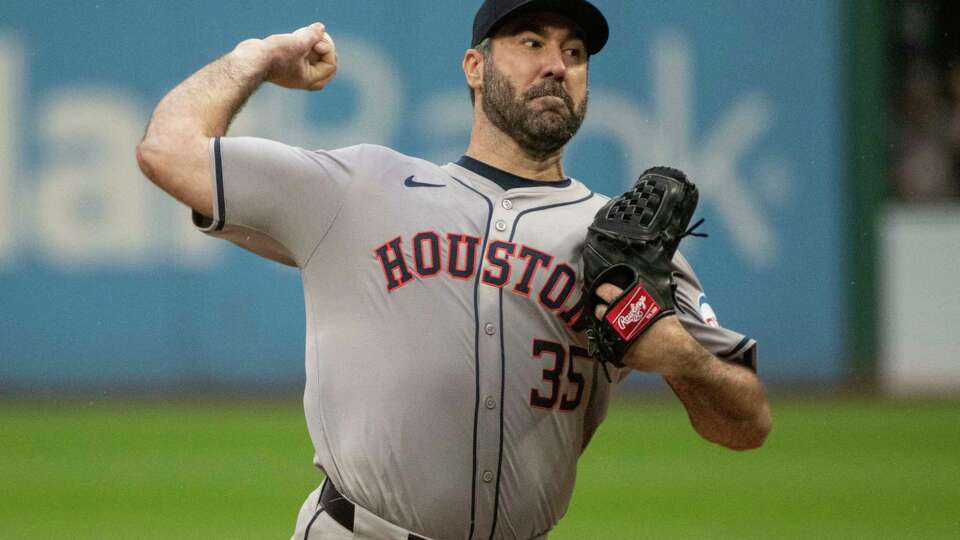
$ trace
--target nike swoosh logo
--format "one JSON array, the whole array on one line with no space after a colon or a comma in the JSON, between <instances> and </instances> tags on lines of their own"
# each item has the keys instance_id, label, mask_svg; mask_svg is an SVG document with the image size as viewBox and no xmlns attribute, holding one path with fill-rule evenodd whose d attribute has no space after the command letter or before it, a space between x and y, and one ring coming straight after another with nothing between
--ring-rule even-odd
<instances>
[{"instance_id":1,"label":"nike swoosh logo","mask_svg":"<svg viewBox=\"0 0 960 540\"><path fill-rule=\"evenodd\" d=\"M404 181L404 185L407 187L435 187L440 188L447 186L443 184L424 183L416 181L414 176L408 176Z\"/></svg>"}]
</instances>

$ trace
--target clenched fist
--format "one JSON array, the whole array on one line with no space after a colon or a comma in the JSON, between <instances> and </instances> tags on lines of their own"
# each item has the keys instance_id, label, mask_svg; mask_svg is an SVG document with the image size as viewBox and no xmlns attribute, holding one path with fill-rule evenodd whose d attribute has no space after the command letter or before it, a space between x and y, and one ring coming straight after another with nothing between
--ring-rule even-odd
<instances>
[{"instance_id":1,"label":"clenched fist","mask_svg":"<svg viewBox=\"0 0 960 540\"><path fill-rule=\"evenodd\" d=\"M286 88L312 90L322 90L334 77L337 70L337 56L333 39L326 31L324 24L318 22L289 33L272 35L264 39L253 39L242 42L234 49L234 54L249 61L262 63L265 80Z\"/></svg>"}]
</instances>

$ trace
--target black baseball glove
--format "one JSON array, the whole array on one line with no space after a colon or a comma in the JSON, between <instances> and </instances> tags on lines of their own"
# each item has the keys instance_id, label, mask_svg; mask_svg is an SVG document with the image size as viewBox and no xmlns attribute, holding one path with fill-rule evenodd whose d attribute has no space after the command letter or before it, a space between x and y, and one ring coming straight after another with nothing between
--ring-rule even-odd
<instances>
[{"instance_id":1,"label":"black baseball glove","mask_svg":"<svg viewBox=\"0 0 960 540\"><path fill-rule=\"evenodd\" d=\"M622 368L624 351L659 318L675 313L675 295L676 283L671 262L681 239L688 235L706 236L693 232L702 221L687 229L698 202L698 189L681 171L666 167L654 167L644 172L631 190L613 199L598 211L588 231L582 254L582 265L586 314L589 325L587 331L590 353L596 359ZM624 291L610 306L603 318L599 320L595 317L595 306L602 301L596 294L597 287L605 283L616 285Z\"/></svg>"}]
</instances>

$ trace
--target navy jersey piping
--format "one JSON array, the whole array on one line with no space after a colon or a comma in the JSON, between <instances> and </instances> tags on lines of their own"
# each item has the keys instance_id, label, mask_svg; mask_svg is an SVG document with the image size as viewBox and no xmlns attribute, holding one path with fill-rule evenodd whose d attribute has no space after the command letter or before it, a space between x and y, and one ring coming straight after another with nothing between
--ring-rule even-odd
<instances>
[{"instance_id":1,"label":"navy jersey piping","mask_svg":"<svg viewBox=\"0 0 960 540\"><path fill-rule=\"evenodd\" d=\"M314 523L325 510L321 508L316 511L316 512L308 524L305 530L304 535L304 540L308 540L311 529Z\"/></svg>"},{"instance_id":2,"label":"navy jersey piping","mask_svg":"<svg viewBox=\"0 0 960 540\"><path fill-rule=\"evenodd\" d=\"M590 410L593 410L597 388L599 381L599 369L600 363L595 361L593 365L592 381L586 407ZM588 441L586 432L585 431L581 440L581 444L580 453L582 454L585 450ZM594 434L599 426L594 426Z\"/></svg>"},{"instance_id":3,"label":"navy jersey piping","mask_svg":"<svg viewBox=\"0 0 960 540\"><path fill-rule=\"evenodd\" d=\"M213 230L218 231L222 230L226 222L225 215L225 207L223 181L223 174L220 141L220 137L214 138L214 154L215 168L216 190L217 204L218 212L216 224Z\"/></svg>"},{"instance_id":4,"label":"navy jersey piping","mask_svg":"<svg viewBox=\"0 0 960 540\"><path fill-rule=\"evenodd\" d=\"M757 371L756 358L756 344L750 337L744 337L739 343L728 352L723 354L717 355L720 359L743 366L755 372Z\"/></svg>"},{"instance_id":5,"label":"navy jersey piping","mask_svg":"<svg viewBox=\"0 0 960 540\"><path fill-rule=\"evenodd\" d=\"M717 356L723 359L728 359L738 355L738 353L742 353L741 349L745 347L749 343L750 339L749 337L744 337L740 342L727 352L723 353Z\"/></svg>"},{"instance_id":6,"label":"navy jersey piping","mask_svg":"<svg viewBox=\"0 0 960 540\"><path fill-rule=\"evenodd\" d=\"M500 412L499 426L500 432L495 496L494 501L494 516L489 539L494 539L498 520L499 506L500 483L502 467L503 449L504 409L504 403L505 383L504 379L505 369L505 353L504 332L500 331L501 373ZM595 194L591 191L587 196L576 200L527 209L519 213L514 222L509 241L513 242L520 221L524 215L531 213L584 202L592 198ZM503 292L501 288L499 298L500 323L501 331L503 328Z\"/></svg>"},{"instance_id":7,"label":"navy jersey piping","mask_svg":"<svg viewBox=\"0 0 960 540\"><path fill-rule=\"evenodd\" d=\"M479 352L480 330L479 305L479 288L481 273L478 268L474 286L475 348L475 401L473 435L473 463L471 479L471 496L470 529L467 539L473 539L476 521L476 488L477 466L477 437L480 403L480 361ZM488 206L488 216L481 250L481 254L485 253L493 210L493 202L479 191L458 178L450 176L457 182L484 199ZM483 262L482 255L478 263L482 268ZM494 524L496 517L496 509L495 507Z\"/></svg>"},{"instance_id":8,"label":"navy jersey piping","mask_svg":"<svg viewBox=\"0 0 960 540\"><path fill-rule=\"evenodd\" d=\"M522 177L497 168L475 159L468 156L462 156L455 164L466 169L495 183L505 191L512 189L535 187L564 188L568 187L573 183L569 178L545 181L546 180L534 180Z\"/></svg>"}]
</instances>

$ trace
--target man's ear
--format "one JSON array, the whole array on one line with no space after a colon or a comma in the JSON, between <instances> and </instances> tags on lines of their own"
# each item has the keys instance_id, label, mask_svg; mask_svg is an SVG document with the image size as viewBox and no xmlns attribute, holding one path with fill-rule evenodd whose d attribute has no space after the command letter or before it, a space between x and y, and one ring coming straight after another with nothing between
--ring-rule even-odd
<instances>
[{"instance_id":1,"label":"man's ear","mask_svg":"<svg viewBox=\"0 0 960 540\"><path fill-rule=\"evenodd\" d=\"M475 49L468 49L465 53L462 65L464 73L468 86L475 91L482 89L483 85L484 58L482 54Z\"/></svg>"}]
</instances>

